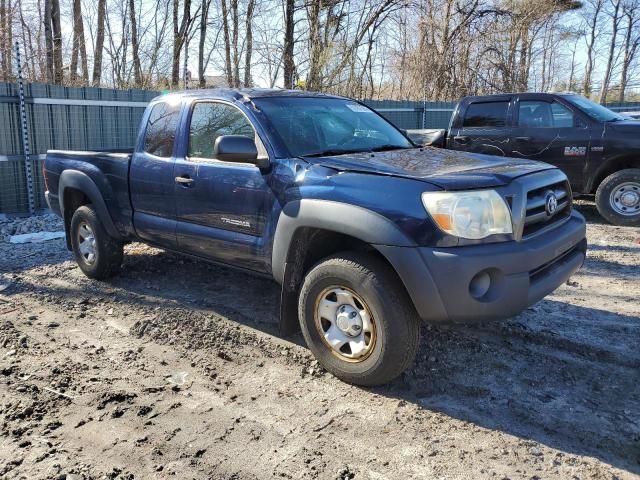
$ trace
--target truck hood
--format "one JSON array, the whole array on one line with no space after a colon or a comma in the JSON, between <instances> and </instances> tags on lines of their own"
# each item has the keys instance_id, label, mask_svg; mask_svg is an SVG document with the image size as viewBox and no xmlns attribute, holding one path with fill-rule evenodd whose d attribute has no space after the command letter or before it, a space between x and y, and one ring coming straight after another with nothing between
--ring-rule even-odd
<instances>
[{"instance_id":1,"label":"truck hood","mask_svg":"<svg viewBox=\"0 0 640 480\"><path fill-rule=\"evenodd\" d=\"M447 190L496 187L506 185L516 178L531 173L556 168L551 165L540 162L508 158L428 147L371 153L367 152L314 158L306 158L309 162L342 171L356 172L394 176L425 181Z\"/></svg>"},{"instance_id":2,"label":"truck hood","mask_svg":"<svg viewBox=\"0 0 640 480\"><path fill-rule=\"evenodd\" d=\"M624 133L637 134L640 130L640 120L630 119L614 122L606 123L606 127L618 132Z\"/></svg>"}]
</instances>

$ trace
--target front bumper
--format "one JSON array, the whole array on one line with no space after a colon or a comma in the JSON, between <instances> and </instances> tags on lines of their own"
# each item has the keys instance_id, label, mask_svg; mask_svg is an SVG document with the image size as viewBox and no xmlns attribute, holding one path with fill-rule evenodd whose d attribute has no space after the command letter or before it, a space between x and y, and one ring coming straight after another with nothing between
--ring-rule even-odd
<instances>
[{"instance_id":1,"label":"front bumper","mask_svg":"<svg viewBox=\"0 0 640 480\"><path fill-rule=\"evenodd\" d=\"M421 318L431 322L471 322L507 318L517 314L555 290L580 268L585 259L587 246L585 220L579 213L574 211L566 222L557 228L526 240L482 245L447 248L376 246L393 266L403 282Z\"/></svg>"}]
</instances>

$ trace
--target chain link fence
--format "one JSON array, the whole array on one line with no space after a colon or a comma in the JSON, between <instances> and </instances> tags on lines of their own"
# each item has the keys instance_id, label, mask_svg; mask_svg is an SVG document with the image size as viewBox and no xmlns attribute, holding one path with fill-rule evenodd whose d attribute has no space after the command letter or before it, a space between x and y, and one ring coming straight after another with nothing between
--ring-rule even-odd
<instances>
[{"instance_id":1,"label":"chain link fence","mask_svg":"<svg viewBox=\"0 0 640 480\"><path fill-rule=\"evenodd\" d=\"M17 84L0 83L0 213L28 213L30 209L29 195L33 197L33 209L45 208L42 166L47 150L54 149L85 150L98 150L133 147L145 105L159 93L154 91L64 87L55 85L29 84L24 86L24 103L26 122L26 136L30 149L29 161L31 165L32 179L28 182L20 106L19 88ZM398 127L408 129L433 128L447 128L450 117L455 107L455 102L389 101L365 101ZM640 102L610 105L615 111L627 111L640 110Z\"/></svg>"}]
</instances>

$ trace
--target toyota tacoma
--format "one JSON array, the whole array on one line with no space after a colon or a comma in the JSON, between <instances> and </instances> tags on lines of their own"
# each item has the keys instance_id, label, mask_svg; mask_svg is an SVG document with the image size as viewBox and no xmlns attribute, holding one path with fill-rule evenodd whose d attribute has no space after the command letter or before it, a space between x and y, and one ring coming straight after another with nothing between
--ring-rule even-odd
<instances>
[{"instance_id":1,"label":"toyota tacoma","mask_svg":"<svg viewBox=\"0 0 640 480\"><path fill-rule=\"evenodd\" d=\"M271 277L281 285L280 329L284 336L301 329L308 346L322 365L339 378L358 385L377 385L394 379L412 363L419 343L421 322L472 322L513 317L560 286L583 264L586 250L585 219L572 208L572 191L564 173L549 164L413 145L405 134L368 107L352 99L297 91L247 89L190 91L159 96L148 105L132 151L48 151L44 167L48 205L64 219L67 247L72 250L81 270L90 278L105 279L115 274L122 264L124 244L136 241Z\"/></svg>"}]
</instances>

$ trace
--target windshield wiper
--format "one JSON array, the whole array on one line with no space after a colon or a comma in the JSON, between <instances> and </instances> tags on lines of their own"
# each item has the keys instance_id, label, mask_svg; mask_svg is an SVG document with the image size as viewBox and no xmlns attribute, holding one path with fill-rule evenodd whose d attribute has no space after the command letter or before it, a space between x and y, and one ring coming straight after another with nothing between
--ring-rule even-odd
<instances>
[{"instance_id":1,"label":"windshield wiper","mask_svg":"<svg viewBox=\"0 0 640 480\"><path fill-rule=\"evenodd\" d=\"M318 157L334 155L338 155L354 153L368 153L385 151L392 150L411 148L397 145L389 144L379 146L370 148L352 149L330 149L318 152L301 155L301 157Z\"/></svg>"},{"instance_id":2,"label":"windshield wiper","mask_svg":"<svg viewBox=\"0 0 640 480\"><path fill-rule=\"evenodd\" d=\"M377 147L373 147L367 151L374 152L379 152L393 150L404 149L413 148L404 146L390 144L386 144Z\"/></svg>"},{"instance_id":3,"label":"windshield wiper","mask_svg":"<svg viewBox=\"0 0 640 480\"><path fill-rule=\"evenodd\" d=\"M310 154L299 155L302 157L318 157L335 155L339 155L353 153L361 153L369 151L366 149L329 149L324 151L309 153Z\"/></svg>"}]
</instances>

